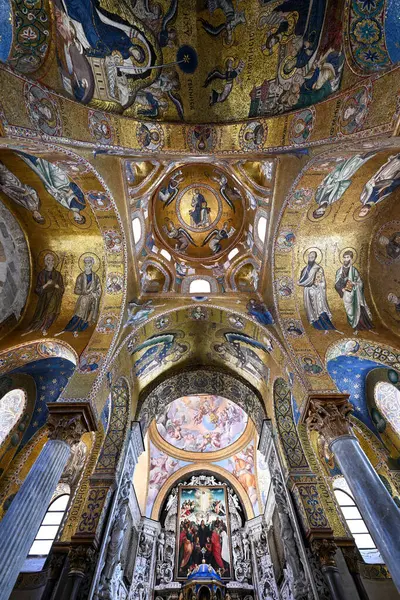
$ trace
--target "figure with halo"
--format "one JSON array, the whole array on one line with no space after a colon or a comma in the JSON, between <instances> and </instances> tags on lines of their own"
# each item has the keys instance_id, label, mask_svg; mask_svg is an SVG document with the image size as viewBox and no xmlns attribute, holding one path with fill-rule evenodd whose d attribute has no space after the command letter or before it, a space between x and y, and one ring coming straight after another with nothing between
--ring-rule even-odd
<instances>
[{"instance_id":1,"label":"figure with halo","mask_svg":"<svg viewBox=\"0 0 400 600\"><path fill-rule=\"evenodd\" d=\"M83 332L91 325L96 324L98 317L100 300L102 292L101 284L99 276L93 272L95 260L90 254L83 257L83 272L79 274L76 280L74 292L78 297L76 302L74 314L62 331L56 334L57 336L68 332L73 333L74 337L77 337L79 333Z\"/></svg>"},{"instance_id":2,"label":"figure with halo","mask_svg":"<svg viewBox=\"0 0 400 600\"><path fill-rule=\"evenodd\" d=\"M299 286L303 287L303 296L304 306L309 323L317 330L322 330L326 332L336 329L331 320L332 316L327 300L325 275L323 269L317 261L317 251L311 250L308 254L308 264L302 269L298 283Z\"/></svg>"},{"instance_id":3,"label":"figure with halo","mask_svg":"<svg viewBox=\"0 0 400 600\"><path fill-rule=\"evenodd\" d=\"M354 265L354 252L351 250L346 250L343 254L343 265L337 271L336 276L335 289L343 301L347 317L348 322L356 333L360 330L371 330L373 327L371 313L365 299L364 292L364 284L360 274Z\"/></svg>"},{"instance_id":4,"label":"figure with halo","mask_svg":"<svg viewBox=\"0 0 400 600\"><path fill-rule=\"evenodd\" d=\"M61 272L55 269L56 256L51 252L47 252L44 257L44 267L38 274L35 288L35 292L38 297L38 301L30 326L23 336L35 331L41 331L43 335L47 335L48 331L60 314L62 298L65 290L63 279Z\"/></svg>"}]
</instances>

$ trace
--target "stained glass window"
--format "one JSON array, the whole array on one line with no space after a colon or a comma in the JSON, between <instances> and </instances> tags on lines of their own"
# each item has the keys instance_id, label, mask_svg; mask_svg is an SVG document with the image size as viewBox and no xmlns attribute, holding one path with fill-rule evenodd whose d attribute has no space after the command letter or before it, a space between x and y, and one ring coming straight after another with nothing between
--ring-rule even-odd
<instances>
[{"instance_id":1,"label":"stained glass window","mask_svg":"<svg viewBox=\"0 0 400 600\"><path fill-rule=\"evenodd\" d=\"M49 553L52 545L57 534L69 501L69 494L63 494L55 499L50 505L42 522L35 539L27 556L47 556Z\"/></svg>"},{"instance_id":2,"label":"stained glass window","mask_svg":"<svg viewBox=\"0 0 400 600\"><path fill-rule=\"evenodd\" d=\"M334 481L334 491L336 499L359 551L365 563L370 564L385 564L369 532L358 508L352 496L347 483L342 476Z\"/></svg>"},{"instance_id":3,"label":"stained glass window","mask_svg":"<svg viewBox=\"0 0 400 600\"><path fill-rule=\"evenodd\" d=\"M25 392L20 389L14 389L4 395L0 400L0 444L1 444L22 415L26 402Z\"/></svg>"},{"instance_id":4,"label":"stained glass window","mask_svg":"<svg viewBox=\"0 0 400 600\"><path fill-rule=\"evenodd\" d=\"M383 416L400 437L400 391L392 384L388 382L378 382L375 388L375 400L377 407Z\"/></svg>"}]
</instances>

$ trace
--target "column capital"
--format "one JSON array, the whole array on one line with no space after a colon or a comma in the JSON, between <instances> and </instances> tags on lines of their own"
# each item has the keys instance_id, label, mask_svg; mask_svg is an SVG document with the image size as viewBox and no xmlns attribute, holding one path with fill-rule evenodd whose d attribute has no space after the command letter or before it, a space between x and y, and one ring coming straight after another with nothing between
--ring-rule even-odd
<instances>
[{"instance_id":1,"label":"column capital","mask_svg":"<svg viewBox=\"0 0 400 600\"><path fill-rule=\"evenodd\" d=\"M79 575L83 577L88 571L91 565L95 558L96 552L92 546L83 545L71 546L68 554L69 564L69 575Z\"/></svg>"},{"instance_id":2,"label":"column capital","mask_svg":"<svg viewBox=\"0 0 400 600\"><path fill-rule=\"evenodd\" d=\"M353 410L353 406L348 400L349 394L329 393L326 394L310 393L300 421L306 424L309 430L316 431L325 439L328 445L339 437L352 435L351 430L351 425L347 415Z\"/></svg>"},{"instance_id":3,"label":"column capital","mask_svg":"<svg viewBox=\"0 0 400 600\"><path fill-rule=\"evenodd\" d=\"M337 550L337 546L334 540L332 539L323 538L314 540L311 545L314 552L318 557L320 561L322 567L336 567L335 554Z\"/></svg>"},{"instance_id":4,"label":"column capital","mask_svg":"<svg viewBox=\"0 0 400 600\"><path fill-rule=\"evenodd\" d=\"M89 403L83 402L55 402L47 404L49 415L47 422L49 430L49 440L60 440L65 442L70 446L79 442L83 433L97 430L96 422L93 411Z\"/></svg>"}]
</instances>

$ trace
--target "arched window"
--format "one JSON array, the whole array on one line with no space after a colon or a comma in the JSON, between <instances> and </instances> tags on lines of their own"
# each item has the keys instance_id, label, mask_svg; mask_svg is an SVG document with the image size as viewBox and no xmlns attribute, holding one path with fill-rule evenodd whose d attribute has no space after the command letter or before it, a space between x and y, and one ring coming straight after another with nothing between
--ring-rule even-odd
<instances>
[{"instance_id":1,"label":"arched window","mask_svg":"<svg viewBox=\"0 0 400 600\"><path fill-rule=\"evenodd\" d=\"M266 217L262 216L260 216L258 220L257 227L257 232L259 239L260 237L261 242L265 241L267 225L267 221Z\"/></svg>"},{"instance_id":2,"label":"arched window","mask_svg":"<svg viewBox=\"0 0 400 600\"><path fill-rule=\"evenodd\" d=\"M334 494L359 551L365 563L370 564L385 564L369 532L358 508L352 496L347 483L342 476L334 481Z\"/></svg>"},{"instance_id":3,"label":"arched window","mask_svg":"<svg viewBox=\"0 0 400 600\"><path fill-rule=\"evenodd\" d=\"M198 294L203 294L210 293L211 291L211 287L210 282L204 279L195 279L190 283L189 292L189 293Z\"/></svg>"},{"instance_id":4,"label":"arched window","mask_svg":"<svg viewBox=\"0 0 400 600\"><path fill-rule=\"evenodd\" d=\"M135 217L132 221L132 227L134 240L135 244L138 244L141 239L142 233L142 227L141 222L139 217Z\"/></svg>"},{"instance_id":5,"label":"arched window","mask_svg":"<svg viewBox=\"0 0 400 600\"><path fill-rule=\"evenodd\" d=\"M375 402L378 409L386 420L400 437L400 392L392 383L380 381L376 384L374 392L375 392Z\"/></svg>"},{"instance_id":6,"label":"arched window","mask_svg":"<svg viewBox=\"0 0 400 600\"><path fill-rule=\"evenodd\" d=\"M59 496L50 504L45 516L38 531L34 541L28 554L28 557L37 556L47 556L56 537L66 509L69 501L69 494L64 494Z\"/></svg>"},{"instance_id":7,"label":"arched window","mask_svg":"<svg viewBox=\"0 0 400 600\"><path fill-rule=\"evenodd\" d=\"M232 249L228 255L228 260L230 260L230 261L239 253L239 249L236 247L233 249Z\"/></svg>"},{"instance_id":8,"label":"arched window","mask_svg":"<svg viewBox=\"0 0 400 600\"><path fill-rule=\"evenodd\" d=\"M163 249L161 249L160 252L160 254L164 256L168 261L171 261L171 255L167 250Z\"/></svg>"},{"instance_id":9,"label":"arched window","mask_svg":"<svg viewBox=\"0 0 400 600\"><path fill-rule=\"evenodd\" d=\"M13 389L4 395L0 400L0 444L2 443L21 416L25 407L26 401L25 392L21 389Z\"/></svg>"}]
</instances>

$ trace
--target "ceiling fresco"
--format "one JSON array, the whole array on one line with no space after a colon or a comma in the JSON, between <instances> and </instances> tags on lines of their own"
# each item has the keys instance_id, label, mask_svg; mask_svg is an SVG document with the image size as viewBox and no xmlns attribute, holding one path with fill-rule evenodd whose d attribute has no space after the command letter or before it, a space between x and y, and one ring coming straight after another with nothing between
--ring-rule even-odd
<instances>
[{"instance_id":1,"label":"ceiling fresco","mask_svg":"<svg viewBox=\"0 0 400 600\"><path fill-rule=\"evenodd\" d=\"M199 396L188 396L180 398L168 405L164 411L158 418L156 423L157 431L164 440L174 447L189 452L212 453L218 450L227 448L240 439L246 428L248 420L246 413L238 406L225 398L213 395L201 395Z\"/></svg>"},{"instance_id":2,"label":"ceiling fresco","mask_svg":"<svg viewBox=\"0 0 400 600\"><path fill-rule=\"evenodd\" d=\"M160 448L157 432L162 424L164 415L150 426L146 447L146 456L141 457L141 465L146 462L149 468L146 495L141 494L144 482L135 480L140 488L139 494L142 498L141 509L148 517L152 517L155 502L160 503L158 496L162 490L168 488L168 483L183 467L192 465L194 471L199 464L203 470L209 468L212 473L214 466L220 467L220 474L232 474L232 483L238 483L243 493L247 495L255 516L263 513L266 499L262 494L262 484L268 480L268 468L257 451L257 439L253 428L249 439L241 443L239 447L235 444L224 448L223 455L216 461L213 452L204 452L196 459L192 459L193 453L186 451L181 452L179 459L176 453L176 448L171 448L172 452L170 455L167 447ZM222 400L224 405L234 405L229 400L212 396L207 397ZM248 417L242 410L246 422Z\"/></svg>"}]
</instances>

